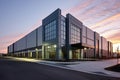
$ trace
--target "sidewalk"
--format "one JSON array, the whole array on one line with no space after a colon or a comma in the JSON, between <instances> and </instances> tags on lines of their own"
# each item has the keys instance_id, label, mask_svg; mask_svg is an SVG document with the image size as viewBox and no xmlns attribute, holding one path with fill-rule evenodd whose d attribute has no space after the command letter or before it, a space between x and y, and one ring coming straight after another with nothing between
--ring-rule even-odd
<instances>
[{"instance_id":1,"label":"sidewalk","mask_svg":"<svg viewBox=\"0 0 120 80\"><path fill-rule=\"evenodd\" d=\"M62 62L50 61L40 60L25 58L20 58L12 57L8 57L10 58L18 60L26 61L33 62L40 64L42 64L51 66L55 66L56 67L68 69L78 71L89 73L94 74L101 75L105 76L118 77L120 78L120 72L116 72L110 71L105 70L104 68L114 65L116 65L117 61L116 59L107 60L95 61L83 61L69 62Z\"/></svg>"},{"instance_id":2,"label":"sidewalk","mask_svg":"<svg viewBox=\"0 0 120 80\"><path fill-rule=\"evenodd\" d=\"M72 65L66 65L66 66L71 68L73 70L85 72L89 73L102 75L106 76L119 77L120 77L120 72L115 72L106 70L103 68L109 67L115 65L116 65L117 61L116 59L110 59L112 60L108 60L96 61L88 61L80 62L80 64Z\"/></svg>"}]
</instances>

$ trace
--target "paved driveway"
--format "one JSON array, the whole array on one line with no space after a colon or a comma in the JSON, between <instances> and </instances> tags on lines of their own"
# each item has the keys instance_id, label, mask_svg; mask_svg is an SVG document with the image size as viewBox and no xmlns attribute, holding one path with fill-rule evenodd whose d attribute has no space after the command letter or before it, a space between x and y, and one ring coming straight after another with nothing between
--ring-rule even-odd
<instances>
[{"instance_id":1,"label":"paved driveway","mask_svg":"<svg viewBox=\"0 0 120 80\"><path fill-rule=\"evenodd\" d=\"M0 59L0 80L120 80L120 78L109 77L94 75L96 74L90 74L76 71L65 69L49 66L40 64L35 64L37 63L23 61L7 59Z\"/></svg>"}]
</instances>

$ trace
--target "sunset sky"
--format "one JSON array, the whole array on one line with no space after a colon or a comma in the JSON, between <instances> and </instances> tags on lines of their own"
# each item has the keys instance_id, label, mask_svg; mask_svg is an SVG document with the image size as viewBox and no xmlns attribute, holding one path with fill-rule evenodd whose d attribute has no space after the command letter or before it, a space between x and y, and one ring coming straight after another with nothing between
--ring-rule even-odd
<instances>
[{"instance_id":1,"label":"sunset sky","mask_svg":"<svg viewBox=\"0 0 120 80\"><path fill-rule=\"evenodd\" d=\"M11 44L17 40L21 38L28 33L36 28L41 25L42 19L49 15L51 13L58 8L62 9L62 13L65 17L65 14L69 13L76 17L78 19L83 22L83 24L95 31L99 33L102 36L106 37L106 39L114 43L114 52L116 49L116 47L120 46L120 0L0 0L0 53L7 53L7 46Z\"/></svg>"}]
</instances>

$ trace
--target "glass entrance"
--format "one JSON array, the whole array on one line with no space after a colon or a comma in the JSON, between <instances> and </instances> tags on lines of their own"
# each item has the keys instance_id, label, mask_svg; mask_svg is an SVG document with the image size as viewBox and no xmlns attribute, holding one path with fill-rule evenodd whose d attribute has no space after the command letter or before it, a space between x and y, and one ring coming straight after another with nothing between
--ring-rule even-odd
<instances>
[{"instance_id":1,"label":"glass entrance","mask_svg":"<svg viewBox=\"0 0 120 80\"><path fill-rule=\"evenodd\" d=\"M45 58L48 59L55 59L56 49L56 45L47 45L49 46L45 46Z\"/></svg>"}]
</instances>

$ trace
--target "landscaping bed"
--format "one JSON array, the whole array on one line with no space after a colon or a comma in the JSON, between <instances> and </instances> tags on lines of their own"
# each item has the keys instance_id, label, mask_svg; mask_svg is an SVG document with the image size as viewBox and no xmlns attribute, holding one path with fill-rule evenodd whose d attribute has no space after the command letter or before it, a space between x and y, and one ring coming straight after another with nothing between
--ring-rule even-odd
<instances>
[{"instance_id":1,"label":"landscaping bed","mask_svg":"<svg viewBox=\"0 0 120 80\"><path fill-rule=\"evenodd\" d=\"M120 64L119 64L105 68L107 70L118 72L120 72Z\"/></svg>"}]
</instances>

